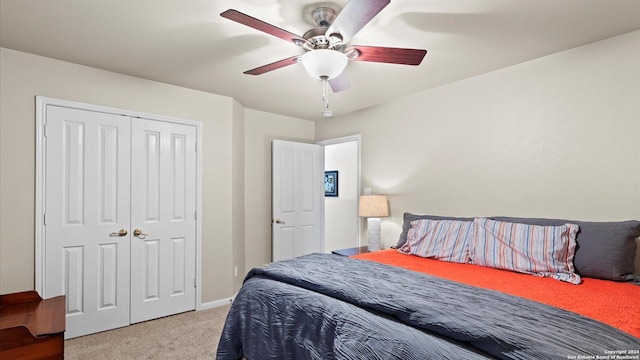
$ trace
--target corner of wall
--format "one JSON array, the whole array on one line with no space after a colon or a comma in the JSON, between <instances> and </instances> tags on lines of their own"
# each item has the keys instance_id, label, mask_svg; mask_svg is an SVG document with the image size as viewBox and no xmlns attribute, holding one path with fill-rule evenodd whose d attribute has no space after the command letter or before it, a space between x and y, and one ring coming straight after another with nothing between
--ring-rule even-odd
<instances>
[{"instance_id":1,"label":"corner of wall","mask_svg":"<svg viewBox=\"0 0 640 360\"><path fill-rule=\"evenodd\" d=\"M232 111L232 219L233 224L232 229L232 263L233 285L234 293L238 291L242 284L243 277L239 270L245 268L245 159L245 122L244 109L241 104L234 100Z\"/></svg>"}]
</instances>

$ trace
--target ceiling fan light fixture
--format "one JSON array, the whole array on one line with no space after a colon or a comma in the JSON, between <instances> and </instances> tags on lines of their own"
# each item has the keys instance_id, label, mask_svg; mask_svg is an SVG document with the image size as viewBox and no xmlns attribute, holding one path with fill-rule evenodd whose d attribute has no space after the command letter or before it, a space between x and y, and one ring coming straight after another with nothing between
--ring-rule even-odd
<instances>
[{"instance_id":1,"label":"ceiling fan light fixture","mask_svg":"<svg viewBox=\"0 0 640 360\"><path fill-rule=\"evenodd\" d=\"M306 52L302 57L301 61L304 67L309 74L311 76L317 79L325 78L332 79L340 75L346 66L348 61L347 56L337 50L321 49L317 49Z\"/></svg>"}]
</instances>

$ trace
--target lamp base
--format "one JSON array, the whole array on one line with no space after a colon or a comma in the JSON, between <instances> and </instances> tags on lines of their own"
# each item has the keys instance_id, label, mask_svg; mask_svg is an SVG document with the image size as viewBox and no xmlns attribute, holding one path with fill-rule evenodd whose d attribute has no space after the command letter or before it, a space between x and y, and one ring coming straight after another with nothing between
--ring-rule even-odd
<instances>
[{"instance_id":1,"label":"lamp base","mask_svg":"<svg viewBox=\"0 0 640 360\"><path fill-rule=\"evenodd\" d=\"M381 218L367 218L367 223L368 229L367 233L368 237L368 249L371 253L371 251L376 251L381 250Z\"/></svg>"}]
</instances>

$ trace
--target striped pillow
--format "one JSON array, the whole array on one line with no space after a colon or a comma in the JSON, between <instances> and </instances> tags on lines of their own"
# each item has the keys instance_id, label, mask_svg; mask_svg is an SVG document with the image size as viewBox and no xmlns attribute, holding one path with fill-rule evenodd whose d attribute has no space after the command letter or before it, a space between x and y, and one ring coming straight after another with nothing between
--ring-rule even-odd
<instances>
[{"instance_id":1,"label":"striped pillow","mask_svg":"<svg viewBox=\"0 0 640 360\"><path fill-rule=\"evenodd\" d=\"M399 252L416 255L422 257L433 258L445 261L463 263L469 263L469 252L468 245L473 234L473 221L442 220L423 219L411 221L411 227L407 234L407 240L405 244L398 249Z\"/></svg>"},{"instance_id":2,"label":"striped pillow","mask_svg":"<svg viewBox=\"0 0 640 360\"><path fill-rule=\"evenodd\" d=\"M573 261L576 245L576 237L579 227L574 224L567 224L559 226L543 226L505 222L482 218L474 219L475 228L474 235L469 247L471 262L478 265L532 274L545 277L550 277L577 285L581 282L580 276L575 273Z\"/></svg>"}]
</instances>

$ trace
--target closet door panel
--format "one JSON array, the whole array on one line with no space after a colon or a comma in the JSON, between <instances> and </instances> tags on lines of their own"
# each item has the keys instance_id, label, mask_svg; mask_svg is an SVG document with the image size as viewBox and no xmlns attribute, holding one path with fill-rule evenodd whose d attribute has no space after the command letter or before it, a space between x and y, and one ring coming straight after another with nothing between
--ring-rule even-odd
<instances>
[{"instance_id":1,"label":"closet door panel","mask_svg":"<svg viewBox=\"0 0 640 360\"><path fill-rule=\"evenodd\" d=\"M45 217L45 270L44 297L67 295L67 330L64 337L69 338L122 326L129 324L130 256L130 237L128 233L130 216L130 117L48 105L47 109Z\"/></svg>"},{"instance_id":2,"label":"closet door panel","mask_svg":"<svg viewBox=\"0 0 640 360\"><path fill-rule=\"evenodd\" d=\"M196 130L194 126L141 119L132 119L132 171L131 188L132 192L131 217L131 226L133 230L131 249L132 262L131 305L131 319L133 323L195 309L195 254L196 158ZM154 296L149 296L152 289Z\"/></svg>"}]
</instances>

